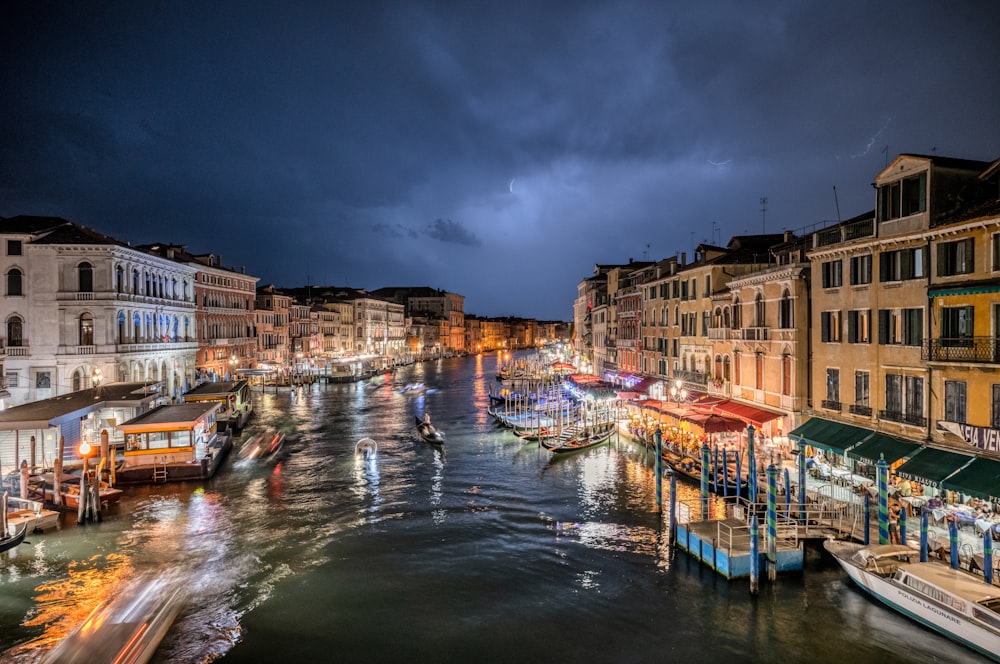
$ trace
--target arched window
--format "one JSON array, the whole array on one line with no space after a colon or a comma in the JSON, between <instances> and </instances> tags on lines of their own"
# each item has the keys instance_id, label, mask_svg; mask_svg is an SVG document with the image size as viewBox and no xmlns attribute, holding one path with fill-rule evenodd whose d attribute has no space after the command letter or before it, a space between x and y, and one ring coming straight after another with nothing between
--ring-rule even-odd
<instances>
[{"instance_id":1,"label":"arched window","mask_svg":"<svg viewBox=\"0 0 1000 664\"><path fill-rule=\"evenodd\" d=\"M185 317L183 323L184 336L185 340L190 339L190 329L189 324L190 322L188 317Z\"/></svg>"},{"instance_id":2,"label":"arched window","mask_svg":"<svg viewBox=\"0 0 1000 664\"><path fill-rule=\"evenodd\" d=\"M88 262L81 262L78 267L79 292L86 293L93 292L93 266Z\"/></svg>"},{"instance_id":3,"label":"arched window","mask_svg":"<svg viewBox=\"0 0 1000 664\"><path fill-rule=\"evenodd\" d=\"M739 298L736 298L733 303L732 318L732 329L741 329L742 327L741 304Z\"/></svg>"},{"instance_id":4,"label":"arched window","mask_svg":"<svg viewBox=\"0 0 1000 664\"><path fill-rule=\"evenodd\" d=\"M764 354L759 352L755 354L755 385L756 389L760 390L764 389Z\"/></svg>"},{"instance_id":5,"label":"arched window","mask_svg":"<svg viewBox=\"0 0 1000 664\"><path fill-rule=\"evenodd\" d=\"M734 384L739 385L741 384L741 355L739 351L734 351L733 356L733 380Z\"/></svg>"},{"instance_id":6,"label":"arched window","mask_svg":"<svg viewBox=\"0 0 1000 664\"><path fill-rule=\"evenodd\" d=\"M722 355L716 355L714 365L714 380L719 381L723 379L723 372Z\"/></svg>"},{"instance_id":7,"label":"arched window","mask_svg":"<svg viewBox=\"0 0 1000 664\"><path fill-rule=\"evenodd\" d=\"M7 296L23 296L23 276L22 271L16 268L11 268L7 274Z\"/></svg>"},{"instance_id":8,"label":"arched window","mask_svg":"<svg viewBox=\"0 0 1000 664\"><path fill-rule=\"evenodd\" d=\"M755 318L754 327L766 327L765 318L765 306L764 299L761 293L757 293L755 298L754 307Z\"/></svg>"},{"instance_id":9,"label":"arched window","mask_svg":"<svg viewBox=\"0 0 1000 664\"><path fill-rule=\"evenodd\" d=\"M82 372L79 369L73 372L72 379L72 391L76 392L81 390L83 386Z\"/></svg>"},{"instance_id":10,"label":"arched window","mask_svg":"<svg viewBox=\"0 0 1000 664\"><path fill-rule=\"evenodd\" d=\"M723 376L724 380L729 381L731 374L731 362L728 355L723 358Z\"/></svg>"},{"instance_id":11,"label":"arched window","mask_svg":"<svg viewBox=\"0 0 1000 664\"><path fill-rule=\"evenodd\" d=\"M94 323L92 315L85 313L80 316L79 323L79 345L84 346L90 346L94 345Z\"/></svg>"},{"instance_id":12,"label":"arched window","mask_svg":"<svg viewBox=\"0 0 1000 664\"><path fill-rule=\"evenodd\" d=\"M7 320L7 345L13 347L19 347L23 346L23 320L18 316L13 316Z\"/></svg>"},{"instance_id":13,"label":"arched window","mask_svg":"<svg viewBox=\"0 0 1000 664\"><path fill-rule=\"evenodd\" d=\"M116 280L116 289L117 293L124 293L124 270L120 265L116 269L115 282Z\"/></svg>"},{"instance_id":14,"label":"arched window","mask_svg":"<svg viewBox=\"0 0 1000 664\"><path fill-rule=\"evenodd\" d=\"M141 321L140 314L136 311L133 315L133 338L134 342L138 343L142 337L141 332Z\"/></svg>"},{"instance_id":15,"label":"arched window","mask_svg":"<svg viewBox=\"0 0 1000 664\"><path fill-rule=\"evenodd\" d=\"M127 331L126 324L126 320L124 312L119 312L117 319L118 329L118 343L122 344L126 343Z\"/></svg>"},{"instance_id":16,"label":"arched window","mask_svg":"<svg viewBox=\"0 0 1000 664\"><path fill-rule=\"evenodd\" d=\"M793 302L789 290L786 288L783 292L779 307L779 328L785 329L789 329L793 327Z\"/></svg>"},{"instance_id":17,"label":"arched window","mask_svg":"<svg viewBox=\"0 0 1000 664\"><path fill-rule=\"evenodd\" d=\"M140 287L139 274L138 270L134 269L132 273L132 293L137 295L140 294Z\"/></svg>"},{"instance_id":18,"label":"arched window","mask_svg":"<svg viewBox=\"0 0 1000 664\"><path fill-rule=\"evenodd\" d=\"M725 329L731 329L731 314L729 306L723 308L722 317L722 327Z\"/></svg>"}]
</instances>

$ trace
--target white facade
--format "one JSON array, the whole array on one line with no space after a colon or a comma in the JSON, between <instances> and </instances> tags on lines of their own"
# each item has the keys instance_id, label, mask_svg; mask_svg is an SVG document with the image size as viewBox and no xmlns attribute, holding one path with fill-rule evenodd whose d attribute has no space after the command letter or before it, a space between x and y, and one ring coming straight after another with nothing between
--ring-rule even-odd
<instances>
[{"instance_id":1,"label":"white facade","mask_svg":"<svg viewBox=\"0 0 1000 664\"><path fill-rule=\"evenodd\" d=\"M92 386L97 381L162 381L165 395L175 396L193 381L196 352L193 285L195 269L133 249L68 222L37 230L0 227L4 241L0 263L5 279L5 296L0 304L7 349L5 368L11 405L44 399Z\"/></svg>"}]
</instances>

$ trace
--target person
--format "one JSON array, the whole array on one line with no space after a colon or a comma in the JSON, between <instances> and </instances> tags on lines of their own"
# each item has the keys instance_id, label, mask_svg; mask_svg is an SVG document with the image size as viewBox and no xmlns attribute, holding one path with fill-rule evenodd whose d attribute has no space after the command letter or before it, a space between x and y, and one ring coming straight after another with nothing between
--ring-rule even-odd
<instances>
[{"instance_id":1,"label":"person","mask_svg":"<svg viewBox=\"0 0 1000 664\"><path fill-rule=\"evenodd\" d=\"M912 487L908 479L902 478L898 484L898 492L901 497L910 497L912 494Z\"/></svg>"},{"instance_id":2,"label":"person","mask_svg":"<svg viewBox=\"0 0 1000 664\"><path fill-rule=\"evenodd\" d=\"M888 524L889 540L891 544L900 544L899 529L898 527L900 515L900 506L898 502L894 502L890 504L888 519Z\"/></svg>"}]
</instances>

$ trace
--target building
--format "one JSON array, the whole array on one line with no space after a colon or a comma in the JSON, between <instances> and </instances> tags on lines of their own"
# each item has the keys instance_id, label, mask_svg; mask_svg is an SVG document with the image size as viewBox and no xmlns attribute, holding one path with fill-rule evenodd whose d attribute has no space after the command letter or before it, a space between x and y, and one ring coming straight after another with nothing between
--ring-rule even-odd
<instances>
[{"instance_id":1,"label":"building","mask_svg":"<svg viewBox=\"0 0 1000 664\"><path fill-rule=\"evenodd\" d=\"M3 236L2 268L5 280L5 295L0 305L5 326L6 378L10 405L27 403L90 387L103 381L157 382L167 395L176 395L195 382L197 348L194 285L197 269L141 250L61 218L22 216L0 220L0 232Z\"/></svg>"}]
</instances>

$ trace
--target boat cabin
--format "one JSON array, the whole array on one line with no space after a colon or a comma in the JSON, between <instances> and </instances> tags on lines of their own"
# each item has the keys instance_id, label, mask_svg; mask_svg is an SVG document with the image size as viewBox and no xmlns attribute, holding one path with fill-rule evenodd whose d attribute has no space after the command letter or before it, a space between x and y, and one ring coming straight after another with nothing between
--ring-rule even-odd
<instances>
[{"instance_id":1,"label":"boat cabin","mask_svg":"<svg viewBox=\"0 0 1000 664\"><path fill-rule=\"evenodd\" d=\"M160 406L119 425L125 439L124 461L117 473L117 483L153 483L207 478L214 474L222 459L232 446L231 434L218 431L217 413L222 404L213 401Z\"/></svg>"},{"instance_id":2,"label":"boat cabin","mask_svg":"<svg viewBox=\"0 0 1000 664\"><path fill-rule=\"evenodd\" d=\"M216 416L216 421L221 431L230 430L235 434L241 431L253 413L252 393L247 380L230 381L206 382L183 394L182 398L185 403L217 403L220 407Z\"/></svg>"}]
</instances>

